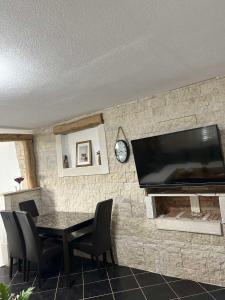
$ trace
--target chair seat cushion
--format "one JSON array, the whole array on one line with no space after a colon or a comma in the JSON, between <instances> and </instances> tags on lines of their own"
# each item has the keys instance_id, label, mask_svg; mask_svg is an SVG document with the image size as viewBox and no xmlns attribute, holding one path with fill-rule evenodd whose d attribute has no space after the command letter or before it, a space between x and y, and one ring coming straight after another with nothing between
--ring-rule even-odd
<instances>
[{"instance_id":1,"label":"chair seat cushion","mask_svg":"<svg viewBox=\"0 0 225 300\"><path fill-rule=\"evenodd\" d=\"M89 253L93 253L94 249L93 250L92 234L90 233L88 233L73 239L73 240L70 241L70 247L74 249L76 249Z\"/></svg>"},{"instance_id":2,"label":"chair seat cushion","mask_svg":"<svg viewBox=\"0 0 225 300\"><path fill-rule=\"evenodd\" d=\"M56 256L60 255L62 252L62 246L59 244L53 242L52 239L50 240L47 239L42 242L42 260L45 260L49 258L49 257Z\"/></svg>"},{"instance_id":3,"label":"chair seat cushion","mask_svg":"<svg viewBox=\"0 0 225 300\"><path fill-rule=\"evenodd\" d=\"M87 234L91 234L93 231L93 226L91 225L89 226L87 226L74 232L73 232L69 235L69 239L70 241L75 239L79 237Z\"/></svg>"}]
</instances>

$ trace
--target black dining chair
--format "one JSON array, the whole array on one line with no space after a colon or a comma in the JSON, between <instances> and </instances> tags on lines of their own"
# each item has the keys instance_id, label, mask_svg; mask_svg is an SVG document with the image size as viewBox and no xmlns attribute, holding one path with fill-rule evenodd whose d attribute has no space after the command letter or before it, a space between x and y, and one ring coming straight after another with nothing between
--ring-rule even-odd
<instances>
[{"instance_id":1,"label":"black dining chair","mask_svg":"<svg viewBox=\"0 0 225 300\"><path fill-rule=\"evenodd\" d=\"M23 261L24 282L26 279L26 257L25 244L22 231L15 213L11 211L2 211L0 212L4 224L7 236L8 244L8 248L10 261L9 274L10 278L12 278L13 270L13 265L14 259L18 259L18 263L20 267L20 262Z\"/></svg>"},{"instance_id":2,"label":"black dining chair","mask_svg":"<svg viewBox=\"0 0 225 300\"><path fill-rule=\"evenodd\" d=\"M39 216L39 212L37 208L36 204L34 200L28 200L26 201L20 202L19 205L20 210L26 212L30 214L32 218L35 218ZM39 235L41 239L54 238L60 240L58 236L52 235L54 234L41 233Z\"/></svg>"},{"instance_id":3,"label":"black dining chair","mask_svg":"<svg viewBox=\"0 0 225 300\"><path fill-rule=\"evenodd\" d=\"M36 204L34 200L29 200L21 202L20 201L19 206L20 210L23 211L27 212L34 218L38 216L39 216L39 214Z\"/></svg>"},{"instance_id":4,"label":"black dining chair","mask_svg":"<svg viewBox=\"0 0 225 300\"><path fill-rule=\"evenodd\" d=\"M37 265L38 277L38 286L41 287L41 275L42 267L46 265L49 260L55 257L56 258L60 257L62 252L62 248L60 245L48 240L41 240L38 234L38 231L30 214L26 212L16 212L17 217L23 233L25 243L27 263L27 281L29 281L30 263L33 263Z\"/></svg>"},{"instance_id":5,"label":"black dining chair","mask_svg":"<svg viewBox=\"0 0 225 300\"><path fill-rule=\"evenodd\" d=\"M96 208L93 226L93 232L89 233L83 235L70 241L70 250L71 256L73 253L73 249L76 249L91 255L92 261L95 256L97 264L99 268L99 256L103 254L103 261L106 262L107 258L107 251L110 251L112 262L114 266L115 264L112 248L111 237L111 217L113 200L109 199L98 203Z\"/></svg>"}]
</instances>

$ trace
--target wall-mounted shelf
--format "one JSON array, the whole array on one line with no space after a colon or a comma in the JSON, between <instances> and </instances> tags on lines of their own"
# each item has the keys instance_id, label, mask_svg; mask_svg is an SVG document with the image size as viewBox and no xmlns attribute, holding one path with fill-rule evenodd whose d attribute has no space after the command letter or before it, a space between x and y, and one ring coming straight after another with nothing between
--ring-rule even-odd
<instances>
[{"instance_id":1,"label":"wall-mounted shelf","mask_svg":"<svg viewBox=\"0 0 225 300\"><path fill-rule=\"evenodd\" d=\"M172 187L155 187L147 188L145 189L146 193L146 195L149 194L196 194L211 194L220 193L218 194L224 193L225 195L225 184L215 185L217 184L212 184L208 185L204 185L194 186L185 185Z\"/></svg>"}]
</instances>

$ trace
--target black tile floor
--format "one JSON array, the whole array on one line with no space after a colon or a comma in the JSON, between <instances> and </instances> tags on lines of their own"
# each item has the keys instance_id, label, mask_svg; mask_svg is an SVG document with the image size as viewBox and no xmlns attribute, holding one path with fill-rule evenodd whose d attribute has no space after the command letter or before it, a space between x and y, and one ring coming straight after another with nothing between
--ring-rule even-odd
<instances>
[{"instance_id":1,"label":"black tile floor","mask_svg":"<svg viewBox=\"0 0 225 300\"><path fill-rule=\"evenodd\" d=\"M34 269L31 273L30 280L27 284L23 282L23 274L16 272L10 282L8 275L8 268L4 267L0 268L0 281L9 285L12 293L18 293L22 290L32 286L35 288L30 300L79 300L83 299L104 300L170 300L174 299L195 300L225 300L225 288L218 286L210 285L166 276L141 270L120 266L113 267L110 265L105 266L101 264L101 269L96 269L96 266L92 264L90 260L75 257L73 265L73 273L71 276L71 288L65 288L65 277L62 272L58 272L51 274L43 281L41 290L36 287L37 278Z\"/></svg>"}]
</instances>

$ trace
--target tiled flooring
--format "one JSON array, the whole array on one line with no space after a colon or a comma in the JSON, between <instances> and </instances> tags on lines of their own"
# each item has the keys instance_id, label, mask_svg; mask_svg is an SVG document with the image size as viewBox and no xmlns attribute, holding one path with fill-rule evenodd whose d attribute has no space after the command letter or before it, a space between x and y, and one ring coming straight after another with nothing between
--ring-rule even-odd
<instances>
[{"instance_id":1,"label":"tiled flooring","mask_svg":"<svg viewBox=\"0 0 225 300\"><path fill-rule=\"evenodd\" d=\"M95 266L89 260L85 259L75 258L73 266L73 274L71 277L72 283L71 288L65 288L65 278L63 273L52 274L49 278L43 281L41 291L36 286L36 278L35 271L31 272L30 281L27 283L23 283L22 274L17 272L11 281L9 280L7 267L0 268L0 281L9 284L12 293L18 293L22 290L31 286L35 287L30 300L78 300L82 299L105 300L166 300L173 299L196 300L225 300L225 288L217 286L209 285L191 281L178 279L144 271L121 266L112 267L111 265L106 266L102 265L98 271Z\"/></svg>"}]
</instances>

